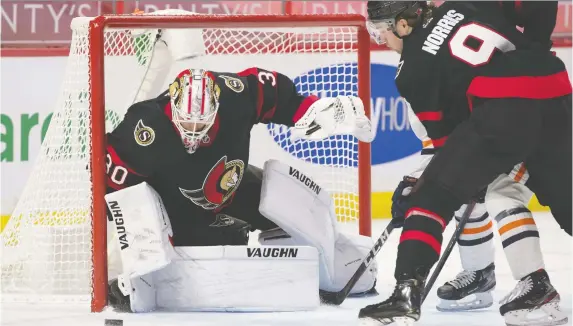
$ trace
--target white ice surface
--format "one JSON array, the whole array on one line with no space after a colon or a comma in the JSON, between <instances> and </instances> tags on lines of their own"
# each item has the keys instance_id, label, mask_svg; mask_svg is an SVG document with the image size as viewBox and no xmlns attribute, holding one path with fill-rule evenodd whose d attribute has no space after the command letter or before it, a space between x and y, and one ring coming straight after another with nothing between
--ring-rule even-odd
<instances>
[{"instance_id":1,"label":"white ice surface","mask_svg":"<svg viewBox=\"0 0 573 326\"><path fill-rule=\"evenodd\" d=\"M65 307L33 305L21 306L3 304L0 311L0 325L8 326L104 326L104 319L123 319L123 326L205 326L222 325L245 326L329 326L358 325L357 313L360 308L366 305L385 300L394 287L393 271L395 265L396 251L400 230L392 234L389 240L378 255L379 273L377 290L381 294L377 297L361 299L348 299L339 307L324 306L314 312L282 313L171 313L121 314L110 311L94 314L86 312L86 308L70 306ZM415 325L434 326L452 325L459 326L485 326L504 325L503 320L498 312L498 301L513 288L515 284L504 256L499 238L496 233L496 265L497 287L494 293L495 304L486 310L461 313L440 313L435 308L436 299L435 289L444 282L454 277L461 268L457 248L452 253L423 308L422 320ZM569 317L571 326L572 300L572 261L571 238L558 228L551 215L539 212L535 217L540 232L542 248L548 273L553 284L561 295L563 309ZM388 221L380 220L373 223L373 237L377 237ZM453 231L455 225L451 222L445 233L444 248ZM527 260L525 252L522 257Z\"/></svg>"}]
</instances>

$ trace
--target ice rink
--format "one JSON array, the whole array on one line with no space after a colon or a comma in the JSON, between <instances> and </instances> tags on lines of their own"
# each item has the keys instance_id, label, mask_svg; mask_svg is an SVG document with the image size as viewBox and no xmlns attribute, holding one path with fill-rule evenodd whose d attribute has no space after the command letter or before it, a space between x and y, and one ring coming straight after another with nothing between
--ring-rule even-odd
<instances>
[{"instance_id":1,"label":"ice rink","mask_svg":"<svg viewBox=\"0 0 573 326\"><path fill-rule=\"evenodd\" d=\"M282 313L174 313L120 314L110 311L96 314L86 313L86 307L51 307L31 305L19 306L3 304L1 312L1 326L103 326L105 319L122 319L124 326L197 326L227 325L231 326L326 326L359 325L357 315L360 308L366 305L385 300L392 291L394 284L393 273L400 230L394 232L377 257L379 265L378 291L380 295L376 297L360 299L348 299L339 307L322 306L319 310L308 312ZM495 302L493 306L485 310L462 313L440 313L435 308L436 298L435 289L444 282L454 277L461 269L457 248L452 253L423 308L422 319L415 325L434 326L452 325L459 326L486 326L505 325L498 311L498 301L513 288L516 283L513 279L501 247L498 234L495 235L497 288L494 293ZM566 325L571 325L572 302L571 280L572 276L571 239L566 233L560 230L550 214L538 213L535 217L539 229L546 268L553 284L561 294L562 308L568 315L570 322ZM389 220L377 220L373 226L373 236L377 237ZM445 233L444 248L455 227L451 222ZM525 252L522 259L528 259Z\"/></svg>"}]
</instances>

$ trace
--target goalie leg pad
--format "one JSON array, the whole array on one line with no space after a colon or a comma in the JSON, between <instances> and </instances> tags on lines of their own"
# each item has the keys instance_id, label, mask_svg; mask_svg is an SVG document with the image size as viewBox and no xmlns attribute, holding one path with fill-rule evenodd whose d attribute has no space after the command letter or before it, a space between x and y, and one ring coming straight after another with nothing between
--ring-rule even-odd
<instances>
[{"instance_id":1,"label":"goalie leg pad","mask_svg":"<svg viewBox=\"0 0 573 326\"><path fill-rule=\"evenodd\" d=\"M318 292L318 251L311 247L280 246L264 247L232 246L205 246L203 247L175 247L178 256L164 269L154 272L154 278L157 291L157 305L159 309L171 311L240 311L244 312L275 311L303 311L316 309L320 304Z\"/></svg>"},{"instance_id":2,"label":"goalie leg pad","mask_svg":"<svg viewBox=\"0 0 573 326\"><path fill-rule=\"evenodd\" d=\"M144 182L140 184L120 190L105 196L110 213L108 227L115 228L115 232L122 266L121 275L126 279L131 279L148 274L164 267L170 263L173 252L173 248L170 242L170 238L173 234L171 228L170 222L160 197L151 186Z\"/></svg>"},{"instance_id":3,"label":"goalie leg pad","mask_svg":"<svg viewBox=\"0 0 573 326\"><path fill-rule=\"evenodd\" d=\"M320 289L325 291L332 292L340 291L354 274L361 263L373 246L373 242L371 238L365 236L350 234L339 233L335 245L334 268L334 278L332 282L328 281L324 278L321 278ZM259 236L259 242L263 245L267 246L272 245L284 245L282 246L296 245L296 241L281 229L275 229L263 232ZM350 294L362 294L371 290L375 286L377 274L377 263L375 259L370 265L350 292Z\"/></svg>"},{"instance_id":4,"label":"goalie leg pad","mask_svg":"<svg viewBox=\"0 0 573 326\"><path fill-rule=\"evenodd\" d=\"M370 251L374 245L373 240L369 237L356 234L350 234L340 233L335 245L336 249L335 260L335 278L333 284L329 287L320 288L328 292L340 291L354 274L366 256ZM377 260L375 258L350 292L350 294L356 294L365 293L371 290L375 285L378 272Z\"/></svg>"},{"instance_id":5,"label":"goalie leg pad","mask_svg":"<svg viewBox=\"0 0 573 326\"><path fill-rule=\"evenodd\" d=\"M260 207L260 212L278 225L281 229L275 229L259 234L259 240L262 245L306 245L316 247L320 255L320 289L327 291L338 291L346 284L373 245L371 238L357 235L351 235L339 233L332 197L311 179L294 168L274 160L270 160L265 163ZM374 262L352 290L352 294L369 291L374 285L376 274L376 265Z\"/></svg>"},{"instance_id":6,"label":"goalie leg pad","mask_svg":"<svg viewBox=\"0 0 573 326\"><path fill-rule=\"evenodd\" d=\"M332 283L334 278L334 271L335 241L338 235L336 216L331 196L308 176L296 169L275 160L268 160L264 165L259 211L267 218L276 224L289 235L296 244L304 246L311 246L317 248L320 256L320 276L321 282Z\"/></svg>"}]
</instances>

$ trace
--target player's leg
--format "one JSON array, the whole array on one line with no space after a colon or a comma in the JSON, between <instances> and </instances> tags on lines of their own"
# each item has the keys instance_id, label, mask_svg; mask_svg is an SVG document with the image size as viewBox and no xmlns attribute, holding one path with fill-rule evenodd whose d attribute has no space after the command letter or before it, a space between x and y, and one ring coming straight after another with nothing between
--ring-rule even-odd
<instances>
[{"instance_id":1,"label":"player's leg","mask_svg":"<svg viewBox=\"0 0 573 326\"><path fill-rule=\"evenodd\" d=\"M496 283L495 276L493 230L493 223L484 203L478 203L474 208L464 229L457 242L463 271L457 274L456 278L447 282L436 291L440 300L436 308L441 311L458 311L485 308L493 305L493 299L491 292L495 287ZM465 204L454 214L457 222L460 218L466 208Z\"/></svg>"},{"instance_id":2,"label":"player's leg","mask_svg":"<svg viewBox=\"0 0 573 326\"><path fill-rule=\"evenodd\" d=\"M549 206L554 217L564 231L571 235L572 220L571 202L572 198L572 163L571 159L572 143L571 135L572 131L571 118L571 95L564 98L549 100L547 106L544 118L545 129L540 140L541 145L535 153L526 159L526 165L531 175L527 185L536 195L542 205Z\"/></svg>"},{"instance_id":3,"label":"player's leg","mask_svg":"<svg viewBox=\"0 0 573 326\"><path fill-rule=\"evenodd\" d=\"M552 212L561 227L571 234L571 151L572 147L571 138L571 104L563 99L554 99L548 101L544 111L543 123L546 127L540 136L538 149L526 159L525 163L529 172L529 179L527 184L535 193L542 204L550 206ZM566 323L568 319L566 315L559 310L560 298L558 293L550 282L549 276L543 267L533 270L533 265L528 270L524 270L516 287L501 301L500 312L508 324L531 325L546 323L557 325ZM515 252L521 264L535 264L531 259L541 255L538 244ZM500 234L504 237L501 231L505 227L509 233L510 224L500 225ZM524 252L528 253L527 257L522 256ZM532 312L536 318L531 318ZM529 239L535 240L533 236Z\"/></svg>"},{"instance_id":4,"label":"player's leg","mask_svg":"<svg viewBox=\"0 0 573 326\"><path fill-rule=\"evenodd\" d=\"M442 232L451 219L455 210L492 182L501 174L508 171L531 151L541 127L538 110L527 101L518 99L498 99L485 102L482 106L475 108L469 120L459 125L449 137L444 146L437 154L422 175L420 188L410 197L411 209L407 216L400 246L395 277L399 279L403 273L413 277L418 267L424 266L427 271L438 259L440 248L434 244L441 244ZM424 256L424 261L411 260L412 256Z\"/></svg>"},{"instance_id":5,"label":"player's leg","mask_svg":"<svg viewBox=\"0 0 573 326\"><path fill-rule=\"evenodd\" d=\"M230 205L222 210L223 213L244 221L250 224L254 230L267 230L278 227L277 225L262 215L259 211L259 207L261 198L262 175L262 169L251 165L248 165L240 185Z\"/></svg>"},{"instance_id":6,"label":"player's leg","mask_svg":"<svg viewBox=\"0 0 573 326\"><path fill-rule=\"evenodd\" d=\"M431 267L438 259L441 251L442 233L456 210L496 178L524 159L534 148L542 126L537 102L520 99L492 99L475 108L469 119L457 126L444 145L426 169L419 182L419 188L410 197L411 208L407 214L399 244L395 275L397 286L391 298L384 302L364 308L359 315L363 318L380 319L408 318L417 320L420 316L421 297L425 280Z\"/></svg>"},{"instance_id":7,"label":"player's leg","mask_svg":"<svg viewBox=\"0 0 573 326\"><path fill-rule=\"evenodd\" d=\"M486 203L488 210L496 221L502 244L503 249L514 278L518 280L534 271L545 268L544 262L540 246L539 233L532 214L527 207L533 193L523 184L528 180L529 174L522 163L515 166L510 173L499 176L488 188L488 192L486 196ZM527 259L523 259L523 253L527 253Z\"/></svg>"}]
</instances>

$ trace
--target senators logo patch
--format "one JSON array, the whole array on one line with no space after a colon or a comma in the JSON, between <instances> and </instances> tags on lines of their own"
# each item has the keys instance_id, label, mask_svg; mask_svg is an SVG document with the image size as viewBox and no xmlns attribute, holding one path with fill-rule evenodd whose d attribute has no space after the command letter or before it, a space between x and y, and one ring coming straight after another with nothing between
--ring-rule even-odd
<instances>
[{"instance_id":1,"label":"senators logo patch","mask_svg":"<svg viewBox=\"0 0 573 326\"><path fill-rule=\"evenodd\" d=\"M134 136L137 143L142 146L147 146L154 142L155 137L155 133L153 129L144 125L141 119L140 119L137 124L134 131Z\"/></svg>"},{"instance_id":2,"label":"senators logo patch","mask_svg":"<svg viewBox=\"0 0 573 326\"><path fill-rule=\"evenodd\" d=\"M212 210L221 206L234 196L235 192L241 181L244 171L244 163L240 160L233 160L227 163L227 156L223 156L208 173L201 189L193 190L188 190L179 188L183 196L189 199L195 204L205 209Z\"/></svg>"},{"instance_id":3,"label":"senators logo patch","mask_svg":"<svg viewBox=\"0 0 573 326\"><path fill-rule=\"evenodd\" d=\"M235 92L238 93L242 92L245 88L243 82L239 79L236 78L223 75L218 76L226 81L225 82L226 86Z\"/></svg>"}]
</instances>

